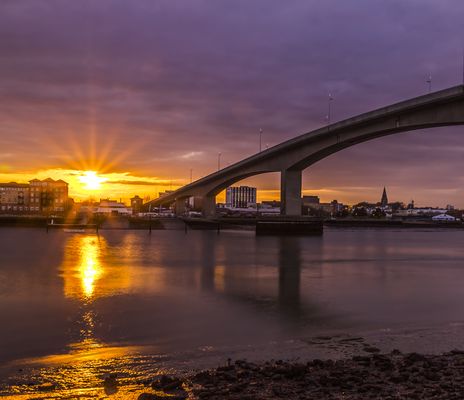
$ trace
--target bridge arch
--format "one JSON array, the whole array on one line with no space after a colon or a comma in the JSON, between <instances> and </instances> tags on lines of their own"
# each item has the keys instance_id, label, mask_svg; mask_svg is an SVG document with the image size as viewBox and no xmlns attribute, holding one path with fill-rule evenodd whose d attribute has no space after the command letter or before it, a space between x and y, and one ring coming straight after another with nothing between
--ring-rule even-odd
<instances>
[{"instance_id":1,"label":"bridge arch","mask_svg":"<svg viewBox=\"0 0 464 400\"><path fill-rule=\"evenodd\" d=\"M214 213L214 203L216 194L236 182L251 176L269 172L281 172L281 192L282 214L299 215L301 211L301 185L302 171L323 158L354 145L385 136L415 130L464 124L464 86L461 85L415 98L350 118L296 137L245 159L187 185L162 198L153 200L151 204L159 204L176 201L191 196L202 196L205 200L205 214Z\"/></svg>"}]
</instances>

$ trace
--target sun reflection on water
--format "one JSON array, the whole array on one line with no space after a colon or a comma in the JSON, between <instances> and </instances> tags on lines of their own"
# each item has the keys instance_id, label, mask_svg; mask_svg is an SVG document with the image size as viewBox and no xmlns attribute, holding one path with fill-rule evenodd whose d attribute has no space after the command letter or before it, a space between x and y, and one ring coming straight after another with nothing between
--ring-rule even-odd
<instances>
[{"instance_id":1,"label":"sun reflection on water","mask_svg":"<svg viewBox=\"0 0 464 400\"><path fill-rule=\"evenodd\" d=\"M118 393L112 395L112 398L136 399L143 388L138 382L142 379L146 379L159 368L160 355L142 355L148 350L128 343L120 345L102 339L115 327L106 323L100 311L102 307L99 300L105 297L123 295L134 293L154 293L161 290L165 279L160 268L146 268L135 261L140 255L136 238L128 234L117 247L102 236L93 234L75 234L67 237L64 256L60 269L60 275L63 280L63 296L73 304L73 313L67 317L71 322L66 352L26 359L21 362L21 368L28 369L28 374L22 373L15 377L15 383L8 388L9 392L17 394L32 393L38 399L42 397L40 385L49 382L53 383L54 390L42 398L48 398L51 393L58 398L92 397L107 398L101 382L105 374L117 372L119 387ZM32 378L38 385L27 384ZM149 353L156 354L154 347Z\"/></svg>"},{"instance_id":2,"label":"sun reflection on water","mask_svg":"<svg viewBox=\"0 0 464 400\"><path fill-rule=\"evenodd\" d=\"M101 260L101 254L107 245L104 239L92 235L86 236L74 235L68 243L65 259L63 264L64 292L66 297L76 298L87 301L94 299L96 286L98 282L102 277L104 270Z\"/></svg>"},{"instance_id":3,"label":"sun reflection on water","mask_svg":"<svg viewBox=\"0 0 464 400\"><path fill-rule=\"evenodd\" d=\"M93 296L95 281L101 276L102 268L98 256L98 251L95 240L91 237L84 237L81 248L82 260L80 264L82 287L84 295L89 298Z\"/></svg>"}]
</instances>

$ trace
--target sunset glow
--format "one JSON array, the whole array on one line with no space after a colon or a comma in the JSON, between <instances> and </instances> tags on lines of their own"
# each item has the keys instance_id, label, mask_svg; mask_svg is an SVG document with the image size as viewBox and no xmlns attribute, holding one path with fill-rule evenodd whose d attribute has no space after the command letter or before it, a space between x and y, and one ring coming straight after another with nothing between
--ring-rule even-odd
<instances>
[{"instance_id":1,"label":"sunset glow","mask_svg":"<svg viewBox=\"0 0 464 400\"><path fill-rule=\"evenodd\" d=\"M85 185L84 186L83 188L87 190L97 190L101 188L101 184L107 180L107 179L97 175L98 174L94 171L85 171L79 178L80 182Z\"/></svg>"}]
</instances>

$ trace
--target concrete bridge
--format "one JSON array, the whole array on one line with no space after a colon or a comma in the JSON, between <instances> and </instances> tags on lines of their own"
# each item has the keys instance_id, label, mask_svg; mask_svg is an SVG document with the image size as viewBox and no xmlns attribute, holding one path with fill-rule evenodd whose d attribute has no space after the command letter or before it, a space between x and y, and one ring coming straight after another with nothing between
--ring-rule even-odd
<instances>
[{"instance_id":1,"label":"concrete bridge","mask_svg":"<svg viewBox=\"0 0 464 400\"><path fill-rule=\"evenodd\" d=\"M213 216L215 212L215 198L218 193L237 182L251 176L271 172L281 172L281 214L286 215L301 215L302 171L318 161L345 148L383 136L420 129L464 124L464 85L457 86L404 101L350 118L318 129L283 142L180 188L169 194L153 200L149 204L153 206L167 205L175 203L177 215L185 211L185 200L193 196L198 201L205 216Z\"/></svg>"}]
</instances>

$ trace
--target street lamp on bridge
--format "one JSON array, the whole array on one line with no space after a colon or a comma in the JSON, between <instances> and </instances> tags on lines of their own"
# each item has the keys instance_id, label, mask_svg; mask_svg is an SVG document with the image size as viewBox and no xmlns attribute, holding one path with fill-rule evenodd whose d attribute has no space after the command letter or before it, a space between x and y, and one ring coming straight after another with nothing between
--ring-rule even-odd
<instances>
[{"instance_id":1,"label":"street lamp on bridge","mask_svg":"<svg viewBox=\"0 0 464 400\"><path fill-rule=\"evenodd\" d=\"M427 84L428 82L428 92L431 93L432 91L432 76L430 73L426 81Z\"/></svg>"},{"instance_id":2,"label":"street lamp on bridge","mask_svg":"<svg viewBox=\"0 0 464 400\"><path fill-rule=\"evenodd\" d=\"M331 104L334 99L330 92L328 95L328 105L327 122L328 127L331 123L331 114L332 110L331 108Z\"/></svg>"}]
</instances>

